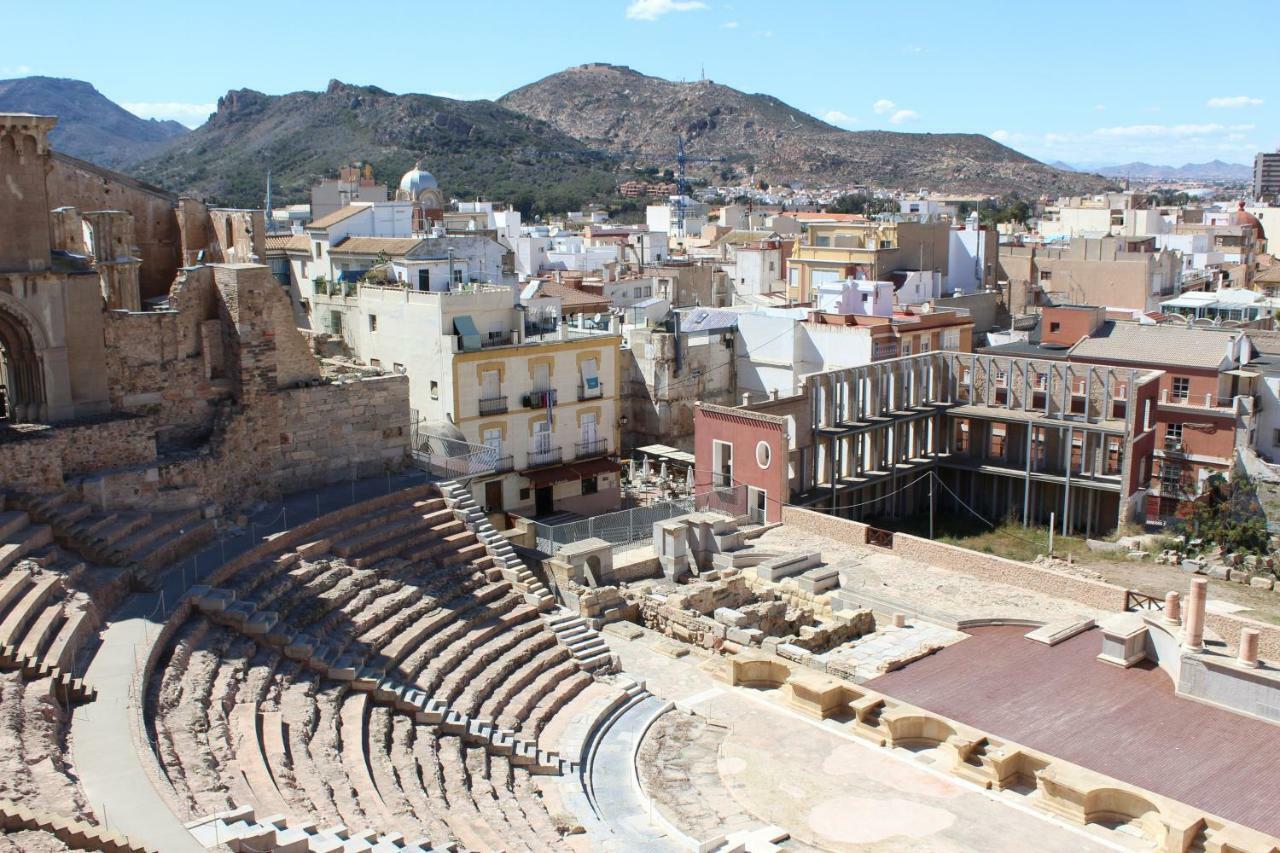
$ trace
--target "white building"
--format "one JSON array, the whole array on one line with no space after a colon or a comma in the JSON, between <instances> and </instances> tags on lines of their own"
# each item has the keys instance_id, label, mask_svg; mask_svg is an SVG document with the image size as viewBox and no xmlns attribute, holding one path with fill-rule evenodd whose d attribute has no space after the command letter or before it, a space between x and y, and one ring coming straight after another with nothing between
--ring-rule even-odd
<instances>
[{"instance_id":1,"label":"white building","mask_svg":"<svg viewBox=\"0 0 1280 853\"><path fill-rule=\"evenodd\" d=\"M590 515L617 508L620 498L617 455L619 445L620 327L614 322L597 331L589 323L563 324L546 334L526 335L526 315L515 304L512 288L478 284L428 291L359 283L353 291L317 296L317 310L340 318L335 324L356 359L374 369L409 375L411 403L422 431L496 450L498 471L472 479L473 496L504 527L506 512L531 516L566 510Z\"/></svg>"},{"instance_id":2,"label":"white building","mask_svg":"<svg viewBox=\"0 0 1280 853\"><path fill-rule=\"evenodd\" d=\"M662 232L677 240L682 240L700 235L709 218L710 206L685 196L671 196L665 204L646 206L646 223L650 232ZM684 227L680 228L680 211L683 207Z\"/></svg>"}]
</instances>

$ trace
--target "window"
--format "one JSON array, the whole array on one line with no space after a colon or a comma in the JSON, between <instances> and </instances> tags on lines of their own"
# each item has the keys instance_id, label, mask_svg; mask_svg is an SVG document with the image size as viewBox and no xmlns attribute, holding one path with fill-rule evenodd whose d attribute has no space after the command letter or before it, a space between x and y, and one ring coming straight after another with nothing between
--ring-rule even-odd
<instances>
[{"instance_id":1,"label":"window","mask_svg":"<svg viewBox=\"0 0 1280 853\"><path fill-rule=\"evenodd\" d=\"M381 369L381 364L380 359L376 358L370 358L370 366L376 369Z\"/></svg>"},{"instance_id":2,"label":"window","mask_svg":"<svg viewBox=\"0 0 1280 853\"><path fill-rule=\"evenodd\" d=\"M756 447L756 451L755 455L758 466L762 469L768 469L771 462L772 450L769 444L764 441L759 441Z\"/></svg>"},{"instance_id":3,"label":"window","mask_svg":"<svg viewBox=\"0 0 1280 853\"><path fill-rule=\"evenodd\" d=\"M959 330L945 330L942 334L941 349L949 351L960 351L960 334Z\"/></svg>"},{"instance_id":4,"label":"window","mask_svg":"<svg viewBox=\"0 0 1280 853\"><path fill-rule=\"evenodd\" d=\"M1273 430L1273 445L1280 445L1280 429Z\"/></svg>"},{"instance_id":5,"label":"window","mask_svg":"<svg viewBox=\"0 0 1280 853\"><path fill-rule=\"evenodd\" d=\"M912 354L913 349L912 339L908 338L902 338L900 351L902 356L908 356Z\"/></svg>"},{"instance_id":6,"label":"window","mask_svg":"<svg viewBox=\"0 0 1280 853\"><path fill-rule=\"evenodd\" d=\"M368 324L370 332L377 332L377 315L371 313L368 317Z\"/></svg>"},{"instance_id":7,"label":"window","mask_svg":"<svg viewBox=\"0 0 1280 853\"><path fill-rule=\"evenodd\" d=\"M1048 270L1042 270L1039 274L1039 280L1042 282L1046 282L1051 281L1052 277L1052 272Z\"/></svg>"},{"instance_id":8,"label":"window","mask_svg":"<svg viewBox=\"0 0 1280 853\"><path fill-rule=\"evenodd\" d=\"M593 495L598 493L598 478L594 476L581 479L581 495Z\"/></svg>"},{"instance_id":9,"label":"window","mask_svg":"<svg viewBox=\"0 0 1280 853\"><path fill-rule=\"evenodd\" d=\"M314 244L314 250L313 254L316 259L320 259L322 254L322 246L321 242L317 241Z\"/></svg>"},{"instance_id":10,"label":"window","mask_svg":"<svg viewBox=\"0 0 1280 853\"><path fill-rule=\"evenodd\" d=\"M405 366L401 363L393 363L393 372L399 375L403 375L407 372Z\"/></svg>"},{"instance_id":11,"label":"window","mask_svg":"<svg viewBox=\"0 0 1280 853\"><path fill-rule=\"evenodd\" d=\"M923 353L929 352L931 348L931 343L928 336L920 337L918 352Z\"/></svg>"},{"instance_id":12,"label":"window","mask_svg":"<svg viewBox=\"0 0 1280 853\"><path fill-rule=\"evenodd\" d=\"M724 488L733 484L733 445L728 442L713 439L713 486Z\"/></svg>"},{"instance_id":13,"label":"window","mask_svg":"<svg viewBox=\"0 0 1280 853\"><path fill-rule=\"evenodd\" d=\"M998 387L1004 387L1007 382L1007 377L1004 370L998 369L995 373L995 385Z\"/></svg>"},{"instance_id":14,"label":"window","mask_svg":"<svg viewBox=\"0 0 1280 853\"><path fill-rule=\"evenodd\" d=\"M1172 450L1181 449L1183 434L1183 425L1180 423L1171 423L1166 425L1165 438L1165 449Z\"/></svg>"},{"instance_id":15,"label":"window","mask_svg":"<svg viewBox=\"0 0 1280 853\"><path fill-rule=\"evenodd\" d=\"M1050 322L1050 332L1055 333L1061 331L1061 322Z\"/></svg>"},{"instance_id":16,"label":"window","mask_svg":"<svg viewBox=\"0 0 1280 853\"><path fill-rule=\"evenodd\" d=\"M436 380L430 380L430 395L431 399L439 399L439 382Z\"/></svg>"},{"instance_id":17,"label":"window","mask_svg":"<svg viewBox=\"0 0 1280 853\"><path fill-rule=\"evenodd\" d=\"M459 284L463 283L464 270L456 268L452 272L452 282L455 284Z\"/></svg>"},{"instance_id":18,"label":"window","mask_svg":"<svg viewBox=\"0 0 1280 853\"><path fill-rule=\"evenodd\" d=\"M1188 377L1173 377L1172 382L1172 396L1176 399L1186 399L1189 397L1190 381Z\"/></svg>"},{"instance_id":19,"label":"window","mask_svg":"<svg viewBox=\"0 0 1280 853\"><path fill-rule=\"evenodd\" d=\"M1180 493L1183 474L1182 467L1177 464L1173 464L1166 462L1161 466L1161 490L1163 494L1176 495Z\"/></svg>"},{"instance_id":20,"label":"window","mask_svg":"<svg viewBox=\"0 0 1280 853\"><path fill-rule=\"evenodd\" d=\"M523 487L519 490L520 500L525 501L529 500L531 493L531 489L527 487Z\"/></svg>"}]
</instances>

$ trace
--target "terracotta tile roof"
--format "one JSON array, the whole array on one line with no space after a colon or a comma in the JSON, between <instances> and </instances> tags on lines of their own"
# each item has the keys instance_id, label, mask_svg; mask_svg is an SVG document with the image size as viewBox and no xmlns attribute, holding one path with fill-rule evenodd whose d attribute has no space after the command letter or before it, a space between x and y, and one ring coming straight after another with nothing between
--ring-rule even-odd
<instances>
[{"instance_id":1,"label":"terracotta tile roof","mask_svg":"<svg viewBox=\"0 0 1280 853\"><path fill-rule=\"evenodd\" d=\"M265 247L268 252L310 252L310 241L307 235L303 234L298 235L292 234L268 234L265 238Z\"/></svg>"},{"instance_id":2,"label":"terracotta tile roof","mask_svg":"<svg viewBox=\"0 0 1280 853\"><path fill-rule=\"evenodd\" d=\"M347 205L332 213L314 220L306 226L309 229L326 229L368 208L370 205L364 204L362 205Z\"/></svg>"},{"instance_id":3,"label":"terracotta tile roof","mask_svg":"<svg viewBox=\"0 0 1280 853\"><path fill-rule=\"evenodd\" d=\"M540 283L536 296L555 298L561 299L563 309L580 308L588 308L592 310L607 310L610 306L610 301L602 296L589 293L574 287L551 281L545 281Z\"/></svg>"},{"instance_id":4,"label":"terracotta tile roof","mask_svg":"<svg viewBox=\"0 0 1280 853\"><path fill-rule=\"evenodd\" d=\"M1185 367L1217 369L1227 356L1227 348L1233 337L1220 331L1196 329L1169 325L1143 325L1127 323L1108 323L1101 327L1098 336L1083 339L1070 350L1070 357L1074 360L1100 359L1105 361L1124 362L1162 367Z\"/></svg>"},{"instance_id":5,"label":"terracotta tile roof","mask_svg":"<svg viewBox=\"0 0 1280 853\"><path fill-rule=\"evenodd\" d=\"M384 237L350 236L345 239L330 249L330 255L376 255L381 251L392 257L401 257L405 255L422 242L423 238L418 237L398 238Z\"/></svg>"}]
</instances>

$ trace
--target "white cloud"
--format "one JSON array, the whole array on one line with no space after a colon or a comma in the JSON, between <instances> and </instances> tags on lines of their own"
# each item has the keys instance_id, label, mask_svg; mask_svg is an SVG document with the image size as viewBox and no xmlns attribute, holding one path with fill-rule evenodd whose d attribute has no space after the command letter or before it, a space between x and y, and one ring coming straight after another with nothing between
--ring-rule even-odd
<instances>
[{"instance_id":1,"label":"white cloud","mask_svg":"<svg viewBox=\"0 0 1280 853\"><path fill-rule=\"evenodd\" d=\"M628 19L637 20L653 21L667 14L674 12L684 12L707 9L706 4L697 0L634 0L627 6L625 14Z\"/></svg>"},{"instance_id":2,"label":"white cloud","mask_svg":"<svg viewBox=\"0 0 1280 853\"><path fill-rule=\"evenodd\" d=\"M23 76L31 74L33 70L30 65L21 64L16 66L10 66L0 67L0 75L7 76Z\"/></svg>"},{"instance_id":3,"label":"white cloud","mask_svg":"<svg viewBox=\"0 0 1280 853\"><path fill-rule=\"evenodd\" d=\"M765 30L767 31L762 31L757 34L764 38L773 38L774 32L770 30Z\"/></svg>"},{"instance_id":4,"label":"white cloud","mask_svg":"<svg viewBox=\"0 0 1280 853\"><path fill-rule=\"evenodd\" d=\"M892 112L896 108L896 104L892 100L886 99L879 99L873 105L873 109L876 114L884 114Z\"/></svg>"},{"instance_id":5,"label":"white cloud","mask_svg":"<svg viewBox=\"0 0 1280 853\"><path fill-rule=\"evenodd\" d=\"M739 23L736 21L728 21L721 25L721 28L726 29L736 29L739 27Z\"/></svg>"},{"instance_id":6,"label":"white cloud","mask_svg":"<svg viewBox=\"0 0 1280 853\"><path fill-rule=\"evenodd\" d=\"M825 113L822 117L827 123L839 126L845 126L857 123L857 119L839 110L832 110Z\"/></svg>"},{"instance_id":7,"label":"white cloud","mask_svg":"<svg viewBox=\"0 0 1280 853\"><path fill-rule=\"evenodd\" d=\"M157 102L127 102L120 104L123 108L143 118L153 118L161 120L175 120L189 127L196 127L205 122L210 114L215 111L216 105L211 103Z\"/></svg>"},{"instance_id":8,"label":"white cloud","mask_svg":"<svg viewBox=\"0 0 1280 853\"><path fill-rule=\"evenodd\" d=\"M1207 100L1206 106L1210 108L1240 108L1248 106L1258 106L1264 103L1264 99L1242 95L1237 96L1231 96L1213 97Z\"/></svg>"},{"instance_id":9,"label":"white cloud","mask_svg":"<svg viewBox=\"0 0 1280 853\"><path fill-rule=\"evenodd\" d=\"M1006 129L998 129L990 134L991 138L997 141L1002 142L1008 141L1011 137L1011 134Z\"/></svg>"},{"instance_id":10,"label":"white cloud","mask_svg":"<svg viewBox=\"0 0 1280 853\"><path fill-rule=\"evenodd\" d=\"M1202 124L1189 124L1167 125L1151 124L1110 127L1096 129L1093 133L1098 136L1111 137L1145 137L1178 138L1213 135L1227 131L1245 131L1254 129L1254 125L1234 125L1228 126L1217 123L1204 123Z\"/></svg>"},{"instance_id":11,"label":"white cloud","mask_svg":"<svg viewBox=\"0 0 1280 853\"><path fill-rule=\"evenodd\" d=\"M916 111L908 109L897 110L890 118L889 122L894 125L898 125L918 119L919 115Z\"/></svg>"}]
</instances>

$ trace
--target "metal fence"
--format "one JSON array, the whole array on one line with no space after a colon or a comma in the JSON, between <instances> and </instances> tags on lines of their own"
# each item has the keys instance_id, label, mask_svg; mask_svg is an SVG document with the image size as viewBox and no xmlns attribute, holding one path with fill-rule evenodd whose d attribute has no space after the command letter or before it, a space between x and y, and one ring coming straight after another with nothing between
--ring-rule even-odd
<instances>
[{"instance_id":1,"label":"metal fence","mask_svg":"<svg viewBox=\"0 0 1280 853\"><path fill-rule=\"evenodd\" d=\"M441 479L466 479L494 473L499 465L499 451L493 448L427 432L418 422L411 428L411 455L416 466Z\"/></svg>"},{"instance_id":2,"label":"metal fence","mask_svg":"<svg viewBox=\"0 0 1280 853\"><path fill-rule=\"evenodd\" d=\"M609 542L616 549L642 546L652 541L654 523L696 511L712 511L734 516L748 515L746 487L740 485L726 488L711 489L691 497L659 502L552 526L537 521L533 524L538 550L547 554L554 554L559 547L588 538L598 538Z\"/></svg>"}]
</instances>

